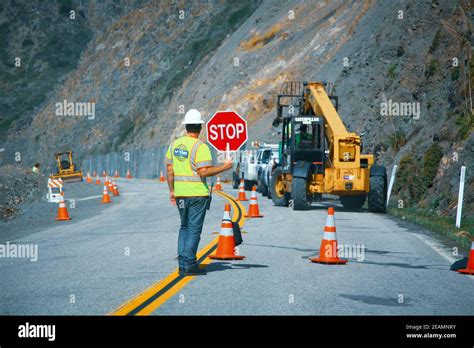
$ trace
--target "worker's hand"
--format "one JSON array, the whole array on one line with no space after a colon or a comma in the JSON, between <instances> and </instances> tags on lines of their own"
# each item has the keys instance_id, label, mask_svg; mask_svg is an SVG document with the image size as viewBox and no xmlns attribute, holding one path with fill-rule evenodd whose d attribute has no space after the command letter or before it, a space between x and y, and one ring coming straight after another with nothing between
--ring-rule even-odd
<instances>
[{"instance_id":1,"label":"worker's hand","mask_svg":"<svg viewBox=\"0 0 474 348\"><path fill-rule=\"evenodd\" d=\"M222 166L224 170L227 170L232 168L233 166L233 161L230 159L226 159L224 162L223 166Z\"/></svg>"},{"instance_id":2,"label":"worker's hand","mask_svg":"<svg viewBox=\"0 0 474 348\"><path fill-rule=\"evenodd\" d=\"M169 196L170 202L172 205L176 205L176 199L174 191L175 190L171 191L170 192Z\"/></svg>"}]
</instances>

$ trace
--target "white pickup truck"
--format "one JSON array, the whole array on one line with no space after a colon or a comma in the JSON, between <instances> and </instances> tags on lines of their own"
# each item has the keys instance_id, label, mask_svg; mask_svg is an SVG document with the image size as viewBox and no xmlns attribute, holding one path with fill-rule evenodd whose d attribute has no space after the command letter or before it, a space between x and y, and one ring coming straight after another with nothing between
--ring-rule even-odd
<instances>
[{"instance_id":1,"label":"white pickup truck","mask_svg":"<svg viewBox=\"0 0 474 348\"><path fill-rule=\"evenodd\" d=\"M275 166L278 162L279 158L279 149L278 145L271 144L267 144L267 147L262 154L258 170L258 183L257 190L264 196L271 198L271 191L270 189L271 185L272 171Z\"/></svg>"},{"instance_id":2,"label":"white pickup truck","mask_svg":"<svg viewBox=\"0 0 474 348\"><path fill-rule=\"evenodd\" d=\"M275 150L278 157L278 145L263 143L265 144L258 144L258 147L253 149L240 152L240 158L234 172L233 183L234 188L237 188L239 183L240 179L244 179L244 189L250 191L255 184L259 188L261 188L259 178L263 171L264 167L270 165L269 161Z\"/></svg>"}]
</instances>

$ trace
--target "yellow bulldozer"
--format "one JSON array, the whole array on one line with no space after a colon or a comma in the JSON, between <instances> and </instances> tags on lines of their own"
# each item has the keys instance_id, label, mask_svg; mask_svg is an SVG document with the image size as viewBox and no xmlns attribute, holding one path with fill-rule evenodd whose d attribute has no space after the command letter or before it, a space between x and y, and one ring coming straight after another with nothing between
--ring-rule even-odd
<instances>
[{"instance_id":1,"label":"yellow bulldozer","mask_svg":"<svg viewBox=\"0 0 474 348\"><path fill-rule=\"evenodd\" d=\"M50 175L50 178L55 179L61 178L62 180L66 182L83 181L83 175L82 171L77 169L75 164L73 161L73 151L69 151L65 152L55 153L55 158L57 162L57 172Z\"/></svg>"},{"instance_id":2,"label":"yellow bulldozer","mask_svg":"<svg viewBox=\"0 0 474 348\"><path fill-rule=\"evenodd\" d=\"M362 154L362 138L355 133L348 132L338 113L338 97L333 94L334 85L321 82L288 82L284 84L277 98L277 116L273 123L274 127L282 124L281 139L279 150L279 163L273 170L271 187L273 203L277 206L290 206L296 210L304 210L310 208L313 197L322 198L322 194L330 194L339 196L342 206L347 209L360 209L368 199L369 212L386 212L387 178L385 167L374 164L374 156L370 154Z\"/></svg>"}]
</instances>

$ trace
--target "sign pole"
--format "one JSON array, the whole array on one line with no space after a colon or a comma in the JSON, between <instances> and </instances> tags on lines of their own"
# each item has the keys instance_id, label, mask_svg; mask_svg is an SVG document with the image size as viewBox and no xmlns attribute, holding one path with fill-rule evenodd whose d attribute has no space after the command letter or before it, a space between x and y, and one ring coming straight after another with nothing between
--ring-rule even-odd
<instances>
[{"instance_id":1,"label":"sign pole","mask_svg":"<svg viewBox=\"0 0 474 348\"><path fill-rule=\"evenodd\" d=\"M455 226L456 228L460 228L461 224L462 211L463 199L464 190L465 176L466 168L467 167L463 166L461 167L460 180L458 197L457 212Z\"/></svg>"}]
</instances>

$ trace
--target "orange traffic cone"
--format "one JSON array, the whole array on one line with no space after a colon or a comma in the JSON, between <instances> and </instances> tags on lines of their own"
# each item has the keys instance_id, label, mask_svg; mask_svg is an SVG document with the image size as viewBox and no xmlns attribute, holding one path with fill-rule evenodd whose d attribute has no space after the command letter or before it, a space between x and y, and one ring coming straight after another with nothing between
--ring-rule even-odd
<instances>
[{"instance_id":1,"label":"orange traffic cone","mask_svg":"<svg viewBox=\"0 0 474 348\"><path fill-rule=\"evenodd\" d=\"M257 197L256 186L254 185L252 189L251 197L250 202L249 208L246 216L244 217L251 218L262 218L263 216L264 215L260 215L259 209L257 201Z\"/></svg>"},{"instance_id":2,"label":"orange traffic cone","mask_svg":"<svg viewBox=\"0 0 474 348\"><path fill-rule=\"evenodd\" d=\"M115 180L113 182L113 191L112 191L114 196L118 196L120 195L119 192L118 187Z\"/></svg>"},{"instance_id":3,"label":"orange traffic cone","mask_svg":"<svg viewBox=\"0 0 474 348\"><path fill-rule=\"evenodd\" d=\"M163 171L160 171L160 176L159 181L161 182L165 182L166 180L163 174Z\"/></svg>"},{"instance_id":4,"label":"orange traffic cone","mask_svg":"<svg viewBox=\"0 0 474 348\"><path fill-rule=\"evenodd\" d=\"M245 256L237 255L235 253L235 244L233 232L232 221L230 215L230 204L225 204L224 214L221 225L221 230L218 241L217 250L215 254L208 256L212 259L227 260L241 260L245 258Z\"/></svg>"},{"instance_id":5,"label":"orange traffic cone","mask_svg":"<svg viewBox=\"0 0 474 348\"><path fill-rule=\"evenodd\" d=\"M128 169L126 174L126 178L129 179L133 178L132 177L129 169Z\"/></svg>"},{"instance_id":6,"label":"orange traffic cone","mask_svg":"<svg viewBox=\"0 0 474 348\"><path fill-rule=\"evenodd\" d=\"M110 180L109 183L108 187L108 191L114 193L113 184L112 180Z\"/></svg>"},{"instance_id":7,"label":"orange traffic cone","mask_svg":"<svg viewBox=\"0 0 474 348\"><path fill-rule=\"evenodd\" d=\"M244 188L244 181L245 180L241 179L239 187L239 191L238 196L236 200L239 201L248 201L248 198L247 200Z\"/></svg>"},{"instance_id":8,"label":"orange traffic cone","mask_svg":"<svg viewBox=\"0 0 474 348\"><path fill-rule=\"evenodd\" d=\"M216 191L221 191L222 189L222 187L220 177L217 177L217 182L215 188Z\"/></svg>"},{"instance_id":9,"label":"orange traffic cone","mask_svg":"<svg viewBox=\"0 0 474 348\"><path fill-rule=\"evenodd\" d=\"M474 239L473 241L472 239L470 252L467 265L467 268L458 270L456 271L463 274L467 274L474 275Z\"/></svg>"},{"instance_id":10,"label":"orange traffic cone","mask_svg":"<svg viewBox=\"0 0 474 348\"><path fill-rule=\"evenodd\" d=\"M328 214L324 231L323 237L320 248L320 252L319 257L310 258L311 261L315 263L332 264L346 264L349 260L340 259L338 256L338 249L334 216L334 208L330 207L328 210Z\"/></svg>"},{"instance_id":11,"label":"orange traffic cone","mask_svg":"<svg viewBox=\"0 0 474 348\"><path fill-rule=\"evenodd\" d=\"M90 176L89 172L87 172L86 181L88 183L92 183L92 178Z\"/></svg>"},{"instance_id":12,"label":"orange traffic cone","mask_svg":"<svg viewBox=\"0 0 474 348\"><path fill-rule=\"evenodd\" d=\"M96 171L93 172L93 177L96 177L97 173L96 175Z\"/></svg>"},{"instance_id":13,"label":"orange traffic cone","mask_svg":"<svg viewBox=\"0 0 474 348\"><path fill-rule=\"evenodd\" d=\"M106 176L105 179L104 186L105 184L108 188L110 183L108 177L108 176Z\"/></svg>"},{"instance_id":14,"label":"orange traffic cone","mask_svg":"<svg viewBox=\"0 0 474 348\"><path fill-rule=\"evenodd\" d=\"M119 178L119 175L117 170L116 169L114 177L117 178Z\"/></svg>"},{"instance_id":15,"label":"orange traffic cone","mask_svg":"<svg viewBox=\"0 0 474 348\"><path fill-rule=\"evenodd\" d=\"M99 185L100 183L99 175L96 176L96 180L95 184Z\"/></svg>"},{"instance_id":16,"label":"orange traffic cone","mask_svg":"<svg viewBox=\"0 0 474 348\"><path fill-rule=\"evenodd\" d=\"M71 220L71 218L69 216L66 205L64 199L64 194L62 191L60 195L60 200L59 204L57 218L56 217L55 221L60 221Z\"/></svg>"},{"instance_id":17,"label":"orange traffic cone","mask_svg":"<svg viewBox=\"0 0 474 348\"><path fill-rule=\"evenodd\" d=\"M106 184L105 186L104 184L103 193L103 197L101 202L99 202L103 204L106 203L112 203L112 202L109 195L107 188Z\"/></svg>"},{"instance_id":18,"label":"orange traffic cone","mask_svg":"<svg viewBox=\"0 0 474 348\"><path fill-rule=\"evenodd\" d=\"M102 176L102 177L106 177L107 176L106 171L103 171Z\"/></svg>"}]
</instances>

